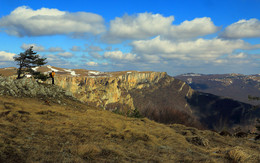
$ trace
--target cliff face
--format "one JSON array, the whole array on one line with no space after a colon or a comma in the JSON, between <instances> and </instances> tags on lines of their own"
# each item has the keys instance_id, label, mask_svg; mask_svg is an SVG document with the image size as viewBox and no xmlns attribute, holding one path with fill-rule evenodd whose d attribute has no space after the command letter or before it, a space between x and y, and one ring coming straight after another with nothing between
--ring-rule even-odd
<instances>
[{"instance_id":1,"label":"cliff face","mask_svg":"<svg viewBox=\"0 0 260 163\"><path fill-rule=\"evenodd\" d=\"M76 70L58 68L49 66L37 68L37 70L47 74L51 71L56 71L55 80L55 84L72 93L78 99L90 105L100 107L107 110L117 111L124 114L128 113L136 109L144 116L161 123L177 123L200 128L208 128L218 130L229 129L240 126L247 131L255 128L255 120L260 117L260 109L249 104L245 104L241 102L226 98L215 96L211 94L194 91L187 83L178 79L169 76L163 72L140 72L134 71L116 72L104 73L96 71L92 71L76 69ZM31 94L35 92L41 95L48 96L55 96L56 91L41 91L42 85L37 85L33 79L30 79L29 85L25 83L26 87L22 86L21 88L38 88L32 90L28 93L27 89L11 89L16 87L13 86L12 82L0 81L0 88L3 84L3 88L0 89L0 94L5 94L12 95L16 92L26 94ZM51 79L48 79L44 85L48 87L52 90ZM19 81L13 83L20 87ZM20 82L27 81L25 77ZM29 86L33 82L35 86ZM2 93L1 90L7 90ZM8 71L8 68L3 71Z\"/></svg>"},{"instance_id":2,"label":"cliff face","mask_svg":"<svg viewBox=\"0 0 260 163\"><path fill-rule=\"evenodd\" d=\"M168 75L164 72L137 72L128 72L120 74L112 73L107 76L59 76L55 77L55 84L58 85L67 90L70 90L74 95L76 97L82 101L107 109L108 105L114 104L115 103L123 105L128 108L133 109L135 108L133 103L133 99L129 91L133 89L140 89L148 87L157 83L161 79L166 77Z\"/></svg>"}]
</instances>

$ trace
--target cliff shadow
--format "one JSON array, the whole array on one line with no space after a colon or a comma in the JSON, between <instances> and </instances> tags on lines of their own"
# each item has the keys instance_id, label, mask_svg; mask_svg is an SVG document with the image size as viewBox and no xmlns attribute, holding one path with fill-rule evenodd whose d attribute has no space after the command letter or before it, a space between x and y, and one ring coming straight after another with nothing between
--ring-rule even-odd
<instances>
[{"instance_id":1,"label":"cliff shadow","mask_svg":"<svg viewBox=\"0 0 260 163\"><path fill-rule=\"evenodd\" d=\"M230 129L239 126L245 130L250 130L251 128L247 126L253 127L255 119L260 117L260 109L248 104L231 99L218 96L212 94L199 92L196 92L189 98L186 97L187 102L191 107L195 116L197 116L202 124L207 124L208 129L213 129L218 131Z\"/></svg>"}]
</instances>

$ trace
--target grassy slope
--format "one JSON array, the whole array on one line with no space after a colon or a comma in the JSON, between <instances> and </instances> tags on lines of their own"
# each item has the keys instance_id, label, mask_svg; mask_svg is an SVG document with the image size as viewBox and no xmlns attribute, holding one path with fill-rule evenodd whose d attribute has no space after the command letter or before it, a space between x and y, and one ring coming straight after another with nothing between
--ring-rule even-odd
<instances>
[{"instance_id":1,"label":"grassy slope","mask_svg":"<svg viewBox=\"0 0 260 163\"><path fill-rule=\"evenodd\" d=\"M49 103L40 99L24 98L16 98L5 96L0 96L0 162L87 162L91 161L96 162L142 162L146 161L153 162L220 162L229 161L260 162L260 143L244 138L223 137L211 131L203 131L179 125L165 125L156 123L145 118L141 119L129 118L82 104L76 101L65 99L61 100L61 104L54 103L55 99Z\"/></svg>"}]
</instances>

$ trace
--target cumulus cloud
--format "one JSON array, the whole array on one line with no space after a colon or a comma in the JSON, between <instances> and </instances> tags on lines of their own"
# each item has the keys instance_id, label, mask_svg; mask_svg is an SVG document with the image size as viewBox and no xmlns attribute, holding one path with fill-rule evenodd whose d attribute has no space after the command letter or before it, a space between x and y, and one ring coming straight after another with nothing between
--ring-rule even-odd
<instances>
[{"instance_id":1,"label":"cumulus cloud","mask_svg":"<svg viewBox=\"0 0 260 163\"><path fill-rule=\"evenodd\" d=\"M0 61L13 61L13 58L16 54L3 51L0 51Z\"/></svg>"},{"instance_id":2,"label":"cumulus cloud","mask_svg":"<svg viewBox=\"0 0 260 163\"><path fill-rule=\"evenodd\" d=\"M243 52L241 52L237 54L230 54L228 57L228 58L233 59L242 59L247 57L247 55Z\"/></svg>"},{"instance_id":3,"label":"cumulus cloud","mask_svg":"<svg viewBox=\"0 0 260 163\"><path fill-rule=\"evenodd\" d=\"M103 56L101 55L97 52L89 52L89 55L96 59L103 59Z\"/></svg>"},{"instance_id":4,"label":"cumulus cloud","mask_svg":"<svg viewBox=\"0 0 260 163\"><path fill-rule=\"evenodd\" d=\"M30 48L32 46L33 46L33 50L36 51L42 52L46 50L45 49L43 46L35 44L27 44L23 43L21 47L21 49L26 50Z\"/></svg>"},{"instance_id":5,"label":"cumulus cloud","mask_svg":"<svg viewBox=\"0 0 260 163\"><path fill-rule=\"evenodd\" d=\"M159 36L151 40L141 40L132 42L133 47L133 51L137 54L141 55L142 57L147 59L150 58L154 58L151 60L157 61L160 59L169 59L192 60L198 60L211 61L215 60L219 57L227 54L231 54L237 49L245 49L247 50L257 48L260 46L258 45L251 45L247 43L242 40L224 40L216 38L211 40L203 39L198 39L193 41L175 42L168 40L164 40Z\"/></svg>"},{"instance_id":6,"label":"cumulus cloud","mask_svg":"<svg viewBox=\"0 0 260 163\"><path fill-rule=\"evenodd\" d=\"M103 51L103 49L102 48L98 46L90 45L91 46L86 45L86 50L84 51L90 52L94 52Z\"/></svg>"},{"instance_id":7,"label":"cumulus cloud","mask_svg":"<svg viewBox=\"0 0 260 163\"><path fill-rule=\"evenodd\" d=\"M64 52L64 50L60 47L52 47L47 50L50 52Z\"/></svg>"},{"instance_id":8,"label":"cumulus cloud","mask_svg":"<svg viewBox=\"0 0 260 163\"><path fill-rule=\"evenodd\" d=\"M60 47L51 47L48 49L47 49L44 47L40 45L34 44L29 44L23 43L21 47L21 49L26 50L30 48L32 46L33 46L33 50L39 52L64 52L64 50Z\"/></svg>"},{"instance_id":9,"label":"cumulus cloud","mask_svg":"<svg viewBox=\"0 0 260 163\"><path fill-rule=\"evenodd\" d=\"M125 15L122 18L118 17L110 22L110 29L108 33L108 37L109 41L118 41L122 39L141 39L153 36L153 35L157 35L162 32L167 30L169 26L171 26L172 21L173 22L174 18L173 16L167 17L163 17L162 15L158 14L145 13L141 13L133 16Z\"/></svg>"},{"instance_id":10,"label":"cumulus cloud","mask_svg":"<svg viewBox=\"0 0 260 163\"><path fill-rule=\"evenodd\" d=\"M60 56L64 58L70 58L74 56L72 53L68 52L62 52L64 53L59 53L56 55Z\"/></svg>"},{"instance_id":11,"label":"cumulus cloud","mask_svg":"<svg viewBox=\"0 0 260 163\"><path fill-rule=\"evenodd\" d=\"M257 19L252 19L246 20L244 19L232 24L225 29L220 35L221 37L234 39L243 38L253 38L260 37L260 21Z\"/></svg>"},{"instance_id":12,"label":"cumulus cloud","mask_svg":"<svg viewBox=\"0 0 260 163\"><path fill-rule=\"evenodd\" d=\"M196 18L190 21L185 21L179 25L172 25L174 20L174 16L165 17L159 14L145 13L141 13L139 14L130 16L126 15L120 18L119 17L114 20L110 21L110 28L108 32L104 37L104 40L111 43L115 43L119 42L123 40L132 39L144 39L155 36L159 35L173 39L179 38L177 39L190 38L199 36L203 36L209 34L214 33L219 29L213 23L210 18L206 17L202 18Z\"/></svg>"},{"instance_id":13,"label":"cumulus cloud","mask_svg":"<svg viewBox=\"0 0 260 163\"><path fill-rule=\"evenodd\" d=\"M110 52L105 52L104 54L104 58L110 59L113 60L129 61L133 61L138 59L137 55L135 54L129 53L123 54L123 52L119 51L108 51Z\"/></svg>"},{"instance_id":14,"label":"cumulus cloud","mask_svg":"<svg viewBox=\"0 0 260 163\"><path fill-rule=\"evenodd\" d=\"M0 21L0 27L4 28L7 33L13 35L21 37L26 36L37 36L48 35L65 34L69 34L76 33L74 34L82 33L99 34L105 31L104 21L102 16L96 14L84 12L77 12L73 13L61 11L57 9L42 8L37 10L34 10L26 6L22 6L17 8L8 15L1 18Z\"/></svg>"},{"instance_id":15,"label":"cumulus cloud","mask_svg":"<svg viewBox=\"0 0 260 163\"><path fill-rule=\"evenodd\" d=\"M166 34L165 35L164 33L165 37L172 38L176 38L181 39L198 37L199 36L203 36L217 32L219 29L220 28L216 27L209 17L205 17L201 18L195 18L194 20L188 21L187 20L181 23L180 25L176 26L171 26Z\"/></svg>"},{"instance_id":16,"label":"cumulus cloud","mask_svg":"<svg viewBox=\"0 0 260 163\"><path fill-rule=\"evenodd\" d=\"M91 61L89 62L87 62L86 65L91 66L98 66L98 63Z\"/></svg>"},{"instance_id":17,"label":"cumulus cloud","mask_svg":"<svg viewBox=\"0 0 260 163\"><path fill-rule=\"evenodd\" d=\"M70 50L74 52L76 52L81 51L81 47L77 46L73 46Z\"/></svg>"}]
</instances>

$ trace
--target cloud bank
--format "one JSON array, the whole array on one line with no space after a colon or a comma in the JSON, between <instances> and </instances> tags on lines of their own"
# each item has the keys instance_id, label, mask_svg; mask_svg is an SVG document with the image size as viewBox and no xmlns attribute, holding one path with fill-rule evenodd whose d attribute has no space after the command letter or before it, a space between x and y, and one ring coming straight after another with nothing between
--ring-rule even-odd
<instances>
[{"instance_id":1,"label":"cloud bank","mask_svg":"<svg viewBox=\"0 0 260 163\"><path fill-rule=\"evenodd\" d=\"M159 61L160 58L167 59L191 60L213 61L222 56L226 54L231 54L237 49L252 49L260 47L258 46L254 46L247 43L242 40L224 40L215 38L210 40L201 38L194 41L176 42L168 40L164 40L159 36L155 38L150 40L141 40L132 42L133 47L133 51L139 54L144 55L144 58L148 58L150 56L153 58L154 62Z\"/></svg>"},{"instance_id":2,"label":"cloud bank","mask_svg":"<svg viewBox=\"0 0 260 163\"><path fill-rule=\"evenodd\" d=\"M62 11L55 9L42 8L37 10L34 10L26 6L22 6L17 8L8 15L1 18L0 21L0 27L4 28L7 33L11 35L20 36L18 37L31 36L56 35L58 34L89 33L94 35L99 34L105 31L104 21L102 16L96 14L84 12L76 12L74 13Z\"/></svg>"},{"instance_id":3,"label":"cloud bank","mask_svg":"<svg viewBox=\"0 0 260 163\"><path fill-rule=\"evenodd\" d=\"M159 14L145 13L140 13L140 14L129 16L131 15L125 15L121 18L117 17L115 20L111 20L110 24L110 28L106 35L105 35L103 39L111 43L116 43L125 40L147 39L148 38L159 35L171 39L186 39L211 34L216 32L220 29L214 25L210 18L206 17L200 18L196 18L190 21L187 20L179 25L173 25L174 16L165 17Z\"/></svg>"}]
</instances>

